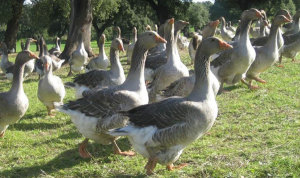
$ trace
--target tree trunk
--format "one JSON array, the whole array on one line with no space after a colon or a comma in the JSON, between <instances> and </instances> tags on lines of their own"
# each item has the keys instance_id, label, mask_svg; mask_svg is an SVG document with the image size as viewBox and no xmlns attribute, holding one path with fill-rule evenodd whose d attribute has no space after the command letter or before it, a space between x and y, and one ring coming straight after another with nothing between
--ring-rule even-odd
<instances>
[{"instance_id":1,"label":"tree trunk","mask_svg":"<svg viewBox=\"0 0 300 178\"><path fill-rule=\"evenodd\" d=\"M8 21L7 26L5 33L4 42L5 42L7 46L9 51L11 51L14 49L16 52L16 43L17 35L19 24L19 20L21 16L23 7L24 0L13 0L12 5L12 7L11 7L13 10L12 18Z\"/></svg>"},{"instance_id":2,"label":"tree trunk","mask_svg":"<svg viewBox=\"0 0 300 178\"><path fill-rule=\"evenodd\" d=\"M91 39L91 31L92 17L92 13L91 0L71 0L71 6L70 25L67 39L66 44L64 50L60 56L60 58L65 59L65 63L68 62L72 52L77 49L78 41L78 36L82 29L84 30L83 35L83 39L85 47L85 49L87 52L89 57L94 56L90 43Z\"/></svg>"}]
</instances>

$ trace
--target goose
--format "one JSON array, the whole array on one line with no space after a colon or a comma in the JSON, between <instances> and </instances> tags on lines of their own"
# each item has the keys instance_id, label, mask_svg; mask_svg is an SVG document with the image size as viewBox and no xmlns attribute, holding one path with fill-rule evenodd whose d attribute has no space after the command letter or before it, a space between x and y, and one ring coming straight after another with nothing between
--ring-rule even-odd
<instances>
[{"instance_id":1,"label":"goose","mask_svg":"<svg viewBox=\"0 0 300 178\"><path fill-rule=\"evenodd\" d=\"M123 68L120 62L119 55L119 51L124 51L122 40L120 38L116 38L112 41L110 51L110 60L111 66L110 70L93 70L83 74L80 74L74 77L74 82L72 83L66 83L67 86L75 87L76 92L75 94L77 99L82 97L82 92L87 90L105 88L112 86L121 85L125 80L125 76Z\"/></svg>"},{"instance_id":2,"label":"goose","mask_svg":"<svg viewBox=\"0 0 300 178\"><path fill-rule=\"evenodd\" d=\"M119 26L115 26L117 27L114 27L114 29L116 32L115 38L120 38L122 40L123 46L125 51L127 51L130 41L127 39L121 37L121 30Z\"/></svg>"},{"instance_id":3,"label":"goose","mask_svg":"<svg viewBox=\"0 0 300 178\"><path fill-rule=\"evenodd\" d=\"M131 66L127 77L124 83L120 85L104 89L91 92L83 92L84 97L75 101L73 101L61 106L57 106L58 110L70 115L72 121L80 132L86 139L79 145L79 152L82 157L86 158L92 156L87 152L86 148L89 139L102 144L113 144L115 154L126 155L134 155L133 152L122 152L117 145L116 142L117 137L113 137L105 133L110 129L117 128L125 126L126 121L118 117L118 111L123 110L127 110L140 105L148 103L148 97L144 79L144 66L148 50L159 43L166 43L166 41L155 32L149 31L140 35L134 48Z\"/></svg>"},{"instance_id":4,"label":"goose","mask_svg":"<svg viewBox=\"0 0 300 178\"><path fill-rule=\"evenodd\" d=\"M25 51L25 45L23 41L21 39L20 44L22 52L24 49Z\"/></svg>"},{"instance_id":5,"label":"goose","mask_svg":"<svg viewBox=\"0 0 300 178\"><path fill-rule=\"evenodd\" d=\"M166 26L165 24L165 31L170 31L166 37L167 41L168 41L167 46L167 63L166 63L155 70L153 80L149 86L149 98L150 102L152 102L156 101L156 94L160 91L164 89L168 86L173 82L180 78L185 76L189 76L189 72L187 68L182 62L180 59L180 56L178 52L176 42L176 38L178 38L178 36L179 30L175 35L174 32L174 18L171 18Z\"/></svg>"},{"instance_id":6,"label":"goose","mask_svg":"<svg viewBox=\"0 0 300 178\"><path fill-rule=\"evenodd\" d=\"M132 54L134 47L135 44L137 40L137 30L135 26L133 29L133 42L129 44L127 51L127 64L130 64L131 62Z\"/></svg>"},{"instance_id":7,"label":"goose","mask_svg":"<svg viewBox=\"0 0 300 178\"><path fill-rule=\"evenodd\" d=\"M0 137L3 137L8 126L15 123L21 118L23 117L26 112L28 108L29 102L23 88L23 75L25 63L33 59L38 59L38 57L33 53L29 51L25 50L17 54L13 75L14 73L13 78L12 85L9 91L0 93Z\"/></svg>"},{"instance_id":8,"label":"goose","mask_svg":"<svg viewBox=\"0 0 300 178\"><path fill-rule=\"evenodd\" d=\"M224 24L226 24L225 19L224 17L220 17L221 25L221 34L222 38L226 41L231 41L234 36L234 33L233 32L226 29L226 25Z\"/></svg>"},{"instance_id":9,"label":"goose","mask_svg":"<svg viewBox=\"0 0 300 178\"><path fill-rule=\"evenodd\" d=\"M248 79L250 83L248 83L243 79L242 78L242 82L247 85L250 89L257 89L258 87L252 85L252 80L256 80L258 82L262 83L266 83L266 81L265 81L260 78L259 79L259 74L263 72L273 65L278 58L279 57L278 42L277 43L278 37L279 29L283 23L290 22L290 20L286 18L286 17L282 15L279 15L274 18L271 28L271 31L267 42L264 46L260 47L255 47L256 55L256 57L254 61L251 65L246 74L246 79Z\"/></svg>"},{"instance_id":10,"label":"goose","mask_svg":"<svg viewBox=\"0 0 300 178\"><path fill-rule=\"evenodd\" d=\"M236 28L231 25L231 21L229 21L228 24L228 28L227 29L234 33L236 32Z\"/></svg>"},{"instance_id":11,"label":"goose","mask_svg":"<svg viewBox=\"0 0 300 178\"><path fill-rule=\"evenodd\" d=\"M250 42L249 35L249 30L252 20L258 19L262 17L261 13L256 9L252 8L253 9L243 11L241 16L240 35L236 45L231 49L225 51L220 54L217 58L212 61L211 65L211 69L214 74L217 78L221 84L220 85L219 93L222 93L223 89L223 84L225 83L230 84L234 84L238 82L242 79L255 58L256 54L254 49Z\"/></svg>"},{"instance_id":12,"label":"goose","mask_svg":"<svg viewBox=\"0 0 300 178\"><path fill-rule=\"evenodd\" d=\"M218 113L217 103L213 92L209 73L210 67L209 68L210 63L209 56L223 49L232 47L225 42L211 36L210 38L204 39L197 50L195 63L196 81L190 94L186 97L172 97L155 103L139 106L128 111L119 112L120 117L123 117L129 121L128 125L122 128L114 129L109 130L109 134L113 136L127 136L133 146L134 150L144 157L148 159L148 161L145 167L147 175L152 174L157 163L159 163L166 166L168 170L179 169L187 165L188 164L182 164L178 166L174 166L173 163L179 158L183 151L187 146L210 130L213 125Z\"/></svg>"},{"instance_id":13,"label":"goose","mask_svg":"<svg viewBox=\"0 0 300 178\"><path fill-rule=\"evenodd\" d=\"M293 17L293 22L290 30L287 31L283 34L286 35L294 34L300 31L300 10L298 10Z\"/></svg>"},{"instance_id":14,"label":"goose","mask_svg":"<svg viewBox=\"0 0 300 178\"><path fill-rule=\"evenodd\" d=\"M108 56L107 58L104 48L105 40L106 39L105 34L102 34L98 42L99 52L99 53L98 57L94 58L90 61L86 67L87 70L85 71L88 71L96 69L107 69L110 63L109 62Z\"/></svg>"},{"instance_id":15,"label":"goose","mask_svg":"<svg viewBox=\"0 0 300 178\"><path fill-rule=\"evenodd\" d=\"M179 34L177 45L177 47L181 50L188 49L189 43L188 39L186 37Z\"/></svg>"},{"instance_id":16,"label":"goose","mask_svg":"<svg viewBox=\"0 0 300 178\"><path fill-rule=\"evenodd\" d=\"M261 23L260 28L260 33L259 37L262 37L269 36L270 32L270 30L268 28L269 24L267 20L262 20L261 18L261 22L260 25Z\"/></svg>"},{"instance_id":17,"label":"goose","mask_svg":"<svg viewBox=\"0 0 300 178\"><path fill-rule=\"evenodd\" d=\"M202 39L204 39L215 35L216 30L218 25L219 25L220 21L218 20L214 21L212 21L207 24L202 31L202 36L198 35L194 33L194 35L192 39L190 41L188 49L189 49L189 54L193 65L194 62L196 50L199 44L201 43Z\"/></svg>"},{"instance_id":18,"label":"goose","mask_svg":"<svg viewBox=\"0 0 300 178\"><path fill-rule=\"evenodd\" d=\"M38 86L38 90L37 95L39 100L46 106L48 113L49 116L55 116L52 114L52 110L55 109L54 104L56 103L63 104L63 100L65 96L66 92L62 81L58 76L53 75L52 70L52 60L50 56L49 55L45 55L40 59L43 60L44 72L45 73L43 77L39 80ZM45 43L43 47L45 51L46 46Z\"/></svg>"},{"instance_id":19,"label":"goose","mask_svg":"<svg viewBox=\"0 0 300 178\"><path fill-rule=\"evenodd\" d=\"M55 40L55 47L54 47L49 50L49 54L57 56L58 57L61 53L60 44L59 40L60 42L60 38L58 37L56 37Z\"/></svg>"},{"instance_id":20,"label":"goose","mask_svg":"<svg viewBox=\"0 0 300 178\"><path fill-rule=\"evenodd\" d=\"M162 51L163 52L152 54L147 56L147 58L145 66L145 77L146 83L148 83L152 81L154 76L155 71L161 66L167 63L167 52L166 50ZM179 20L175 22L173 22L174 24L175 31L174 29L174 34L178 34L174 37L175 44L177 44L176 42L178 38L181 29L182 30L186 25L190 24L188 22L180 20ZM160 28L161 33L163 33L165 38L172 32L170 31L166 31L166 32ZM171 22L169 18L162 27L164 27L165 29L166 24L171 23ZM177 48L177 45L174 45L174 48L176 48L176 55L178 55L179 56ZM164 44L160 44L156 47L166 45Z\"/></svg>"},{"instance_id":21,"label":"goose","mask_svg":"<svg viewBox=\"0 0 300 178\"><path fill-rule=\"evenodd\" d=\"M26 62L24 69L24 74L23 72L24 78L28 76L28 75L32 73L35 67L35 59L31 60L30 60ZM8 80L12 81L13 79L13 77L15 65L13 65L6 68L6 72L5 74ZM36 42L36 40L31 38L28 38L26 41L24 50L29 51L30 47L30 43L32 42Z\"/></svg>"},{"instance_id":22,"label":"goose","mask_svg":"<svg viewBox=\"0 0 300 178\"><path fill-rule=\"evenodd\" d=\"M1 41L0 46L2 52L1 59L0 67L3 73L6 73L8 67L9 68L11 66L13 66L13 63L9 61L8 55L8 51L7 46L3 41L2 43Z\"/></svg>"},{"instance_id":23,"label":"goose","mask_svg":"<svg viewBox=\"0 0 300 178\"><path fill-rule=\"evenodd\" d=\"M72 52L71 57L69 61L70 69L68 75L69 76L73 75L72 74L72 71L76 72L80 72L84 67L84 65L86 65L88 59L88 55L85 49L83 39L83 34L84 30L82 29L78 36L78 45L76 50Z\"/></svg>"}]
</instances>

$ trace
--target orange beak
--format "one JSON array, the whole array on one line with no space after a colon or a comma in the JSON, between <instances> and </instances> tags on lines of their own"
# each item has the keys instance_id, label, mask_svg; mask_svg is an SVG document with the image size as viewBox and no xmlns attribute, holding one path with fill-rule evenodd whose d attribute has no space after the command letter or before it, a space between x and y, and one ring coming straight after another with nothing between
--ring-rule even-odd
<instances>
[{"instance_id":1,"label":"orange beak","mask_svg":"<svg viewBox=\"0 0 300 178\"><path fill-rule=\"evenodd\" d=\"M163 38L160 36L159 35L155 36L155 38L156 42L161 43L167 43L167 41Z\"/></svg>"},{"instance_id":2,"label":"orange beak","mask_svg":"<svg viewBox=\"0 0 300 178\"><path fill-rule=\"evenodd\" d=\"M29 52L29 55L31 58L38 59L40 58L34 54L35 53Z\"/></svg>"},{"instance_id":3,"label":"orange beak","mask_svg":"<svg viewBox=\"0 0 300 178\"><path fill-rule=\"evenodd\" d=\"M48 64L47 61L44 65L44 68L47 72L48 68Z\"/></svg>"},{"instance_id":4,"label":"orange beak","mask_svg":"<svg viewBox=\"0 0 300 178\"><path fill-rule=\"evenodd\" d=\"M219 42L219 47L223 50L233 48L232 46L225 42L221 40Z\"/></svg>"},{"instance_id":5,"label":"orange beak","mask_svg":"<svg viewBox=\"0 0 300 178\"><path fill-rule=\"evenodd\" d=\"M118 47L120 51L124 52L125 51L122 44L118 44L120 45Z\"/></svg>"},{"instance_id":6,"label":"orange beak","mask_svg":"<svg viewBox=\"0 0 300 178\"><path fill-rule=\"evenodd\" d=\"M174 18L172 18L169 20L169 24L174 24Z\"/></svg>"},{"instance_id":7,"label":"orange beak","mask_svg":"<svg viewBox=\"0 0 300 178\"><path fill-rule=\"evenodd\" d=\"M264 16L258 11L256 11L256 15L258 18L262 18Z\"/></svg>"}]
</instances>

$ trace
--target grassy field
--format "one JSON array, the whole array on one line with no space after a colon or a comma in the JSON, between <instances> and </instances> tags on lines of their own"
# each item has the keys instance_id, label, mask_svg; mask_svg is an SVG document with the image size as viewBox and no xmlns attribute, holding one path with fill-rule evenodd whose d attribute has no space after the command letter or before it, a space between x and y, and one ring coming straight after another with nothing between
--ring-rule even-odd
<instances>
[{"instance_id":1,"label":"grassy field","mask_svg":"<svg viewBox=\"0 0 300 178\"><path fill-rule=\"evenodd\" d=\"M190 165L180 170L170 172L160 165L156 167L154 177L300 177L300 70L300 55L294 64L290 59L284 59L284 68L273 67L260 76L266 80L267 84L257 84L262 88L256 91L251 91L242 84L226 88L232 91L217 97L219 108L218 118L209 133L186 148L181 157L176 163L186 163ZM47 116L46 108L37 98L38 75L34 74L24 81L24 88L30 102L29 108L25 116L17 123L9 127L4 138L0 138L0 177L146 177L144 167L147 161L139 155L132 157L125 157L113 154L112 147L96 144L91 141L88 146L89 152L93 155L93 159L82 159L78 153L78 144L84 139L71 122L69 116L59 113L53 118ZM0 75L0 92L7 91L10 87L10 82ZM128 140L124 138L117 141L123 151L131 149ZM72 77L66 78L68 69L66 67L56 73L65 81L70 81ZM182 60L187 64L191 64L187 51L181 52ZM64 101L74 99L74 91L67 89L67 94ZM125 63L126 58L122 57L122 62L127 73L129 67ZM15 55L11 55L9 59L14 60ZM108 56L108 48L109 44L105 44ZM94 41L92 47L97 46ZM95 52L98 53L98 49L94 48ZM33 51L35 46L30 47Z\"/></svg>"}]
</instances>

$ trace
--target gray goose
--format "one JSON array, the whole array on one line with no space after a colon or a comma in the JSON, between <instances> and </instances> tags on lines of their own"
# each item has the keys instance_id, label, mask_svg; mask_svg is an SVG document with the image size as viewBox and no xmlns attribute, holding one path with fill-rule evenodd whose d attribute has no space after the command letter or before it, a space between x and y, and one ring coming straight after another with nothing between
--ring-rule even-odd
<instances>
[{"instance_id":1,"label":"gray goose","mask_svg":"<svg viewBox=\"0 0 300 178\"><path fill-rule=\"evenodd\" d=\"M189 49L189 55L191 59L193 65L194 61L196 52L197 47L198 47L202 40L203 39L214 36L218 25L219 25L220 21L218 20L214 21L212 21L207 24L202 31L202 36L195 34L194 35L192 39L190 41L188 49Z\"/></svg>"},{"instance_id":2,"label":"gray goose","mask_svg":"<svg viewBox=\"0 0 300 178\"><path fill-rule=\"evenodd\" d=\"M9 91L7 92L0 93L0 137L3 137L8 126L15 123L21 118L23 117L26 112L28 108L29 102L23 88L23 78L24 66L27 61L34 59L39 59L36 55L29 51L26 50L21 52L17 55L13 75L14 73L13 78L12 85Z\"/></svg>"},{"instance_id":3,"label":"gray goose","mask_svg":"<svg viewBox=\"0 0 300 178\"><path fill-rule=\"evenodd\" d=\"M156 51L153 55L153 53L147 56L147 58L145 66L145 79L147 83L152 81L154 76L155 70L159 68L161 66L167 63L167 52L165 47L164 50L161 52ZM174 31L175 37L174 41L177 41L180 32L185 26L189 24L190 23L180 20L179 20L175 22L174 25L175 30ZM165 28L166 24L167 24L171 21L170 20L169 18L160 28L160 33L164 34L165 39L169 34L167 34L171 32L168 32L161 28ZM159 47L165 46L165 44L160 44L156 46ZM177 44L176 47L176 51L178 52L177 48ZM179 55L178 53L175 54ZM153 47L152 51L154 49Z\"/></svg>"},{"instance_id":4,"label":"gray goose","mask_svg":"<svg viewBox=\"0 0 300 178\"><path fill-rule=\"evenodd\" d=\"M72 71L77 72L79 72L85 67L83 66L87 64L88 56L87 52L86 52L83 40L83 34L84 30L82 29L80 33L79 31L78 40L77 49L74 51L73 51L69 60L70 69L68 75L69 76L73 75L72 74Z\"/></svg>"},{"instance_id":5,"label":"gray goose","mask_svg":"<svg viewBox=\"0 0 300 178\"><path fill-rule=\"evenodd\" d=\"M126 122L124 119L119 117L118 111L127 110L140 105L148 103L148 97L144 79L144 66L148 50L159 43L165 43L167 42L155 32L150 31L142 34L139 37L134 48L131 66L127 77L124 83L120 85L101 90L82 93L84 97L75 101L72 101L62 106L58 106L59 110L71 116L71 119L77 128L86 138L80 145L79 150L80 155L85 158L92 156L87 152L86 148L89 138L101 144L113 144L115 154L128 155L133 155L133 152L121 152L116 143L117 138L106 134L105 132L110 129L117 128L125 126Z\"/></svg>"},{"instance_id":6,"label":"gray goose","mask_svg":"<svg viewBox=\"0 0 300 178\"><path fill-rule=\"evenodd\" d=\"M148 159L148 162L145 167L148 175L153 174L153 171L157 163L164 165L166 165L168 170L179 169L187 165L185 164L174 166L173 164L180 156L184 148L208 132L213 125L218 113L218 109L214 94L212 90L211 82L209 74L210 66L210 60L209 59L210 55L226 48L230 48L231 46L224 42L214 37L208 38L203 40L203 41L197 50L195 63L196 81L192 91L187 97L174 97L158 102L137 107L127 111L120 112L120 116L129 120L128 126L122 128L110 130L109 133L114 136L128 136L131 143L137 152Z\"/></svg>"},{"instance_id":7,"label":"gray goose","mask_svg":"<svg viewBox=\"0 0 300 178\"><path fill-rule=\"evenodd\" d=\"M6 73L7 69L8 68L14 65L13 64L13 63L9 61L8 55L8 51L7 46L3 41L0 45L1 51L2 51L1 60L0 66L3 73Z\"/></svg>"},{"instance_id":8,"label":"gray goose","mask_svg":"<svg viewBox=\"0 0 300 178\"><path fill-rule=\"evenodd\" d=\"M39 100L46 106L48 113L49 116L54 116L54 114L52 114L52 110L55 109L54 105L56 104L54 103L63 104L63 100L66 94L63 82L62 81L58 76L53 75L52 70L52 65L53 65L51 57L49 55L45 55L41 57L41 61L43 59L44 75L39 81L38 86L38 90L37 95ZM46 44L43 45L44 50L47 50Z\"/></svg>"},{"instance_id":9,"label":"gray goose","mask_svg":"<svg viewBox=\"0 0 300 178\"><path fill-rule=\"evenodd\" d=\"M178 38L178 31L175 35L174 32L174 19L172 18L166 26L165 24L165 31L170 31L166 37L167 41L168 41L167 46L167 63L161 66L155 70L153 80L149 86L149 98L150 102L152 102L156 101L156 96L159 92L159 91L163 90L173 82L184 76L189 76L189 72L187 68L182 62L179 55L177 47L177 43L176 39Z\"/></svg>"},{"instance_id":10,"label":"gray goose","mask_svg":"<svg viewBox=\"0 0 300 178\"><path fill-rule=\"evenodd\" d=\"M221 22L221 35L224 40L230 42L228 41L232 41L233 36L234 38L234 33L231 31L226 29L226 24L225 19L224 17L220 17L220 19L219 19Z\"/></svg>"},{"instance_id":11,"label":"gray goose","mask_svg":"<svg viewBox=\"0 0 300 178\"><path fill-rule=\"evenodd\" d=\"M287 35L294 34L300 31L300 10L298 10L293 17L293 21L291 29L285 32L284 35Z\"/></svg>"},{"instance_id":12,"label":"gray goose","mask_svg":"<svg viewBox=\"0 0 300 178\"><path fill-rule=\"evenodd\" d=\"M46 55L50 57L52 61L52 70L55 71L61 68L62 65L65 60L63 59L61 59L54 54L50 54L48 51L46 43L43 37L41 37L42 44L39 45L42 45L43 51L43 55Z\"/></svg>"},{"instance_id":13,"label":"gray goose","mask_svg":"<svg viewBox=\"0 0 300 178\"><path fill-rule=\"evenodd\" d=\"M120 38L116 38L112 41L110 49L110 61L111 65L110 70L92 70L88 72L83 74L79 74L74 77L74 82L72 83L70 82L65 84L68 86L74 87L76 91L76 98L81 98L82 96L83 91L94 89L106 88L107 87L114 86L122 84L125 80L125 76L124 71L119 58L119 51L124 51L122 40Z\"/></svg>"},{"instance_id":14,"label":"gray goose","mask_svg":"<svg viewBox=\"0 0 300 178\"><path fill-rule=\"evenodd\" d=\"M286 18L286 17L282 15L279 15L274 18L271 28L271 31L267 41L265 45L260 47L255 47L256 55L256 57L254 61L251 65L246 74L246 79L248 79L250 83L248 83L243 79L242 78L242 82L247 85L250 89L257 89L258 87L251 84L252 80L255 80L261 83L266 83L266 81L265 81L260 78L259 79L259 74L263 72L273 65L278 58L279 58L278 41L277 43L278 37L279 29L283 23L290 22L290 20Z\"/></svg>"},{"instance_id":15,"label":"gray goose","mask_svg":"<svg viewBox=\"0 0 300 178\"><path fill-rule=\"evenodd\" d=\"M127 64L130 64L131 62L132 55L135 43L136 43L137 39L137 30L135 26L133 29L133 39L132 43L129 44L127 51Z\"/></svg>"},{"instance_id":16,"label":"gray goose","mask_svg":"<svg viewBox=\"0 0 300 178\"><path fill-rule=\"evenodd\" d=\"M94 58L90 61L86 67L86 71L88 71L98 69L107 69L110 63L108 57L107 57L104 49L105 39L106 39L105 34L102 34L98 42L99 51L99 55L95 58Z\"/></svg>"},{"instance_id":17,"label":"gray goose","mask_svg":"<svg viewBox=\"0 0 300 178\"><path fill-rule=\"evenodd\" d=\"M261 13L256 9L252 9L244 11L241 16L240 35L236 45L231 49L225 51L220 54L216 59L212 61L211 66L212 71L219 81L221 83L219 93L223 92L223 83L231 84L235 84L241 80L254 60L256 55L255 51L253 47L250 42L249 35L249 30L252 20L258 19L262 17Z\"/></svg>"},{"instance_id":18,"label":"gray goose","mask_svg":"<svg viewBox=\"0 0 300 178\"><path fill-rule=\"evenodd\" d=\"M60 44L60 39L61 38L57 37L55 39L55 47L54 47L49 50L49 54L54 55L58 57L61 53Z\"/></svg>"}]
</instances>

